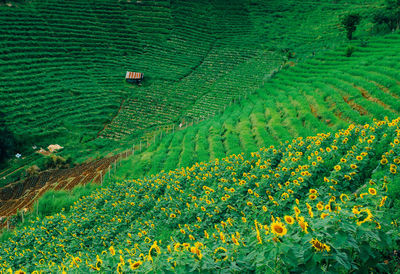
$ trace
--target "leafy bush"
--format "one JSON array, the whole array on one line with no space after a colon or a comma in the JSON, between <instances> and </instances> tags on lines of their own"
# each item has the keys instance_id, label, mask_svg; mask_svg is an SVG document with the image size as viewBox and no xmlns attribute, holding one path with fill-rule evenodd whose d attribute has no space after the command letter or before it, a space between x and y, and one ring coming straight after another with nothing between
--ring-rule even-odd
<instances>
[{"instance_id":1,"label":"leafy bush","mask_svg":"<svg viewBox=\"0 0 400 274\"><path fill-rule=\"evenodd\" d=\"M373 17L373 21L379 29L380 25L381 26L385 27L387 31L394 31L395 29L399 29L400 25L400 1L398 0L386 0L386 4L384 8L383 9L379 9L375 11Z\"/></svg>"},{"instance_id":2,"label":"leafy bush","mask_svg":"<svg viewBox=\"0 0 400 274\"><path fill-rule=\"evenodd\" d=\"M344 27L346 31L346 35L349 40L352 40L353 36L353 32L355 31L358 24L360 23L361 17L359 14L355 13L352 13L347 15L342 19L341 23Z\"/></svg>"},{"instance_id":3,"label":"leafy bush","mask_svg":"<svg viewBox=\"0 0 400 274\"><path fill-rule=\"evenodd\" d=\"M71 160L70 158L66 159L64 157L52 154L48 157L47 158L45 163L45 167L48 169L59 168L67 168L70 166Z\"/></svg>"},{"instance_id":4,"label":"leafy bush","mask_svg":"<svg viewBox=\"0 0 400 274\"><path fill-rule=\"evenodd\" d=\"M26 169L26 173L27 177L33 177L38 175L40 171L40 169L37 165L33 165Z\"/></svg>"},{"instance_id":5,"label":"leafy bush","mask_svg":"<svg viewBox=\"0 0 400 274\"><path fill-rule=\"evenodd\" d=\"M348 46L347 46L345 55L347 56L345 57L351 57L355 49L355 47L350 45Z\"/></svg>"}]
</instances>

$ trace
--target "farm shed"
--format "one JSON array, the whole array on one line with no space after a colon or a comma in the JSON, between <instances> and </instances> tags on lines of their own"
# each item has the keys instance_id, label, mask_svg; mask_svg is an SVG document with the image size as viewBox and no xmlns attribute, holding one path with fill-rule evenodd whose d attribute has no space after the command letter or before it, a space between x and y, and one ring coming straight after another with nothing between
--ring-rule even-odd
<instances>
[{"instance_id":1,"label":"farm shed","mask_svg":"<svg viewBox=\"0 0 400 274\"><path fill-rule=\"evenodd\" d=\"M127 71L126 74L126 81L130 83L140 83L143 79L143 73L135 72L131 72Z\"/></svg>"}]
</instances>

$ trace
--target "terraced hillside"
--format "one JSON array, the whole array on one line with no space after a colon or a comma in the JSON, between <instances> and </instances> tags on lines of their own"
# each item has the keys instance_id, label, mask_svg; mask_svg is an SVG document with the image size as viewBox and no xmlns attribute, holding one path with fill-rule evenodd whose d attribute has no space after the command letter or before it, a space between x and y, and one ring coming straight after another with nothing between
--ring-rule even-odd
<instances>
[{"instance_id":1,"label":"terraced hillside","mask_svg":"<svg viewBox=\"0 0 400 274\"><path fill-rule=\"evenodd\" d=\"M399 67L400 34L393 34L382 37L371 39L367 44L356 41L352 43L356 50L350 58L345 56L347 46L343 46L308 59L301 63L289 65L276 75L254 94L227 108L222 115L218 115L197 125L159 139L144 152L130 158L120 172L121 178L132 176L136 178L157 172L191 165L196 162L207 161L235 153L249 153L262 146L268 146L295 137L305 137L321 132L330 132L344 127L351 123L363 125L374 118L381 119L388 117L392 120L400 115L400 78Z\"/></svg>"},{"instance_id":2,"label":"terraced hillside","mask_svg":"<svg viewBox=\"0 0 400 274\"><path fill-rule=\"evenodd\" d=\"M2 112L6 113L6 124L16 136L29 136L31 143L42 144L57 140L63 144L85 142L98 136L116 139L132 134L140 136L142 130L148 130L155 126L180 122L208 116L215 113L234 98L258 88L269 71L281 63L281 49L288 48L301 55L342 41L344 36L339 31L337 24L339 15L346 13L346 8L365 10L372 6L356 1L349 4L317 3L306 3L306 10L303 3L289 2L290 7L281 1L230 1L229 6L223 1L94 1L71 0L66 1L51 0L47 1L13 2L0 6L0 65L0 99ZM146 77L144 86L140 88L124 83L125 70L143 71ZM293 25L301 29L301 36L295 35ZM307 14L296 12L307 10Z\"/></svg>"},{"instance_id":3,"label":"terraced hillside","mask_svg":"<svg viewBox=\"0 0 400 274\"><path fill-rule=\"evenodd\" d=\"M139 139L148 144L160 130L171 131L181 124L185 126L222 112L227 105L256 91L282 63L288 53L301 59L321 50L343 43L344 35L338 24L340 17L350 10L363 12L375 7L380 1L353 1L346 3L331 3L279 1L230 1L229 6L223 1L93 1L73 0L68 2L55 0L41 1L11 1L0 5L0 109L5 115L5 125L27 148L23 158L9 161L0 172L2 186L20 180L24 175L27 168L43 160L30 148L31 144L45 147L51 143L58 143L66 148L59 154L79 163L121 152L135 144L139 147ZM145 81L141 87L126 84L123 79L126 69L145 72ZM357 34L362 35L368 26L360 26ZM168 168L175 168L179 161L172 161ZM164 160L156 165L163 166Z\"/></svg>"},{"instance_id":4,"label":"terraced hillside","mask_svg":"<svg viewBox=\"0 0 400 274\"><path fill-rule=\"evenodd\" d=\"M33 221L15 232L10 239L0 244L0 257L2 270L83 272L95 271L120 273L135 270L142 272L236 271L257 272L348 272L394 272L399 259L392 252L398 247L399 235L397 201L399 177L397 170L400 160L400 119L373 122L362 126L353 126L331 133L297 138L275 147L261 148L249 155L235 154L207 163L196 163L192 166L161 173L142 179L117 182L110 187L101 189L81 199L72 206L69 214L63 212Z\"/></svg>"},{"instance_id":5,"label":"terraced hillside","mask_svg":"<svg viewBox=\"0 0 400 274\"><path fill-rule=\"evenodd\" d=\"M293 1L228 1L217 0L185 1L149 0L133 1L117 0L21 1L0 4L0 92L0 114L5 114L5 124L17 137L26 136L26 144L62 143L66 148L57 155L74 155L76 163L102 155L110 156L65 170L45 171L33 177L0 187L0 218L5 228L0 236L0 272L156 272L199 272L318 273L375 272L396 273L400 271L400 230L398 225L400 202L400 181L397 169L400 164L400 95L400 32L373 37L371 19L374 9L383 10L383 1L364 0L307 2ZM36 212L28 212L5 221L4 217L31 207L41 195L50 189L67 190L47 200L49 207L59 202L67 207L54 207L50 216ZM69 191L76 185L99 181L118 157L117 150L126 152L115 178L110 178L104 187L94 186L82 191ZM9 161L8 169L0 171L3 185L18 172L38 160L38 153ZM359 11L363 16L352 41L347 41L340 23L342 15ZM128 85L123 78L127 69L144 72L146 78L141 86Z\"/></svg>"},{"instance_id":6,"label":"terraced hillside","mask_svg":"<svg viewBox=\"0 0 400 274\"><path fill-rule=\"evenodd\" d=\"M117 161L119 157L124 157L121 155L117 155L112 157L108 157L95 161L79 165L72 168L57 170L44 171L34 176L12 183L0 188L0 215L2 219L0 226L4 226L8 223L6 217L14 215L19 211L32 209L34 204L43 194L49 190L70 190L79 185L85 185L89 183L95 183L100 184L115 161Z\"/></svg>"}]
</instances>

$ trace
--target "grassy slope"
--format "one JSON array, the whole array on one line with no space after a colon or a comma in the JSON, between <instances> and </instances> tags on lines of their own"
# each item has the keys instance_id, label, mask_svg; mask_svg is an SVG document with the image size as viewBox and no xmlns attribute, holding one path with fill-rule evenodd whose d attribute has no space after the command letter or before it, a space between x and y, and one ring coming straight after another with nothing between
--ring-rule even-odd
<instances>
[{"instance_id":1,"label":"grassy slope","mask_svg":"<svg viewBox=\"0 0 400 274\"><path fill-rule=\"evenodd\" d=\"M209 116L221 111L232 99L257 89L272 69L279 65L283 49L290 49L302 57L312 52L343 42L344 36L337 27L338 18L350 9L363 11L371 8L376 1L353 1L349 3L306 3L274 1L231 1L229 7L220 1L173 2L167 1L144 1L140 3L130 3L123 1L87 1L77 0L65 2L49 0L1 7L0 30L4 40L0 43L1 59L1 107L6 116L7 126L18 136L29 137L28 143L43 145L57 142L67 146L62 155L73 157L74 161L80 162L92 157L105 155L125 144L129 145L146 131L152 131L157 126L177 126L180 122ZM148 76L145 84L140 88L125 84L122 78L127 69L142 71ZM103 137L117 139L130 136L124 143L101 139L88 142L99 134ZM9 163L18 168L36 161L38 157L31 157L26 162Z\"/></svg>"},{"instance_id":2,"label":"grassy slope","mask_svg":"<svg viewBox=\"0 0 400 274\"><path fill-rule=\"evenodd\" d=\"M124 163L119 173L120 178L135 178L175 167L183 167L196 162L207 161L235 153L255 151L257 147L273 144L299 136L305 137L320 132L328 132L345 127L350 123L363 124L374 118L382 119L386 116L392 119L399 115L400 107L398 100L400 94L399 83L400 79L398 50L400 46L398 33L370 40L367 45L361 46L358 41L352 42L356 49L352 57L345 57L346 45L319 55L283 70L266 83L264 87L239 103L228 107L223 114L175 134L156 141L143 155L137 152Z\"/></svg>"},{"instance_id":3,"label":"grassy slope","mask_svg":"<svg viewBox=\"0 0 400 274\"><path fill-rule=\"evenodd\" d=\"M29 226L16 230L11 238L0 245L0 252L4 269L47 270L87 271L92 270L110 271L135 269L140 266L139 271L220 271L319 271L323 269L335 272L355 270L362 272L372 270L393 271L395 263L390 256L395 248L399 233L396 223L396 213L392 206L394 195L386 190L399 182L397 167L400 162L399 153L399 119L391 121L374 122L364 126L354 126L332 133L295 139L282 145L263 148L247 156L237 154L207 163L197 163L191 167L161 173L142 179L118 182L107 188L100 189L82 198L72 206L68 214L63 212L38 220L31 221ZM311 239L318 239L323 245L312 245Z\"/></svg>"}]
</instances>

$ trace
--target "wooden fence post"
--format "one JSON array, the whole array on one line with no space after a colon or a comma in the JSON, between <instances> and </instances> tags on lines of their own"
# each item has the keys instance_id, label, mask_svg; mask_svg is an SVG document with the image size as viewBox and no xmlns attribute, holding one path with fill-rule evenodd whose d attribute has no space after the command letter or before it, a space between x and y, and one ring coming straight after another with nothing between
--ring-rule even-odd
<instances>
[{"instance_id":1,"label":"wooden fence post","mask_svg":"<svg viewBox=\"0 0 400 274\"><path fill-rule=\"evenodd\" d=\"M101 186L103 186L103 180L102 173L102 169L100 172L100 176Z\"/></svg>"}]
</instances>

